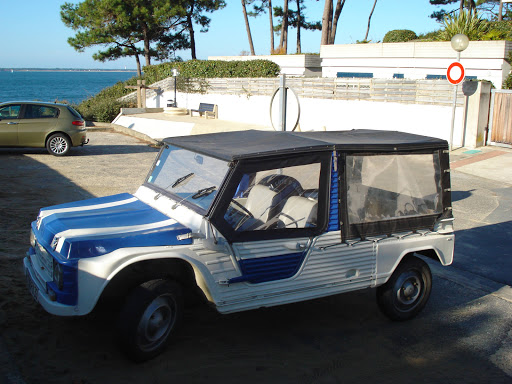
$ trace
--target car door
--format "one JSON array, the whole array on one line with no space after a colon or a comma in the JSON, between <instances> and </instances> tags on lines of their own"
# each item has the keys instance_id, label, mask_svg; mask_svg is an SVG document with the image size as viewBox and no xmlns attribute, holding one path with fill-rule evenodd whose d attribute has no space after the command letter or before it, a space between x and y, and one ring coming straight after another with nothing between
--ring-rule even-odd
<instances>
[{"instance_id":1,"label":"car door","mask_svg":"<svg viewBox=\"0 0 512 384\"><path fill-rule=\"evenodd\" d=\"M264 162L248 162L242 165L235 171L233 184L227 191L219 209L221 214L213 217L213 221L232 241L232 248L242 275L233 279L229 283L242 282L259 283L290 279L298 274L310 252L313 239L325 231L327 224L327 204L329 185L330 162L328 154L291 158L286 160L280 159Z\"/></svg>"},{"instance_id":2,"label":"car door","mask_svg":"<svg viewBox=\"0 0 512 384\"><path fill-rule=\"evenodd\" d=\"M21 110L21 104L8 104L0 107L0 146L18 146L18 134L19 118Z\"/></svg>"},{"instance_id":3,"label":"car door","mask_svg":"<svg viewBox=\"0 0 512 384\"><path fill-rule=\"evenodd\" d=\"M59 114L59 110L57 107L35 104L26 104L20 120L19 118L18 134L19 146L36 147L44 147L47 135L54 130L57 124Z\"/></svg>"}]
</instances>

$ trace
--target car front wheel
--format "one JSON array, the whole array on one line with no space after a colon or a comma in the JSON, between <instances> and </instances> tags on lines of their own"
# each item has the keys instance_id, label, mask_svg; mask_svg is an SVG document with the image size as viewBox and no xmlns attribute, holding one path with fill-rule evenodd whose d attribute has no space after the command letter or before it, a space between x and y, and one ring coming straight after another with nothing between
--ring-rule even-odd
<instances>
[{"instance_id":1,"label":"car front wheel","mask_svg":"<svg viewBox=\"0 0 512 384\"><path fill-rule=\"evenodd\" d=\"M50 136L46 144L47 151L51 154L55 156L63 156L65 155L70 151L71 143L68 137L62 134L55 134Z\"/></svg>"},{"instance_id":2,"label":"car front wheel","mask_svg":"<svg viewBox=\"0 0 512 384\"><path fill-rule=\"evenodd\" d=\"M386 316L393 320L400 321L408 320L416 316L425 306L430 296L432 285L432 278L430 269L424 261L414 256L409 256L402 260L402 261L386 283L377 288L377 302L380 309Z\"/></svg>"},{"instance_id":3,"label":"car front wheel","mask_svg":"<svg viewBox=\"0 0 512 384\"><path fill-rule=\"evenodd\" d=\"M165 348L173 332L179 324L183 315L183 298L181 286L176 282L168 280L152 280L137 287L129 294L120 314L118 327L121 346L126 354L135 361L142 362L150 359L161 353Z\"/></svg>"}]
</instances>

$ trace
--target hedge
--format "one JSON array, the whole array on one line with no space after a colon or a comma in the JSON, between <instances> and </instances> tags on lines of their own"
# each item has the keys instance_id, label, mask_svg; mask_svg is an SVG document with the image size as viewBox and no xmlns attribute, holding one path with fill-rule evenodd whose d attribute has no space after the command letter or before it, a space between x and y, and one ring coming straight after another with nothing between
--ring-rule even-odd
<instances>
[{"instance_id":1,"label":"hedge","mask_svg":"<svg viewBox=\"0 0 512 384\"><path fill-rule=\"evenodd\" d=\"M417 39L418 37L414 31L410 30L402 29L404 30L392 30L386 33L386 34L383 39L383 43L404 42Z\"/></svg>"},{"instance_id":2,"label":"hedge","mask_svg":"<svg viewBox=\"0 0 512 384\"><path fill-rule=\"evenodd\" d=\"M207 60L192 60L184 62L170 62L154 65L144 67L145 78L150 82L154 82L172 76L172 69L175 68L179 71L181 77L188 78L227 78L250 77L277 77L280 71L280 67L274 62L267 60L233 61Z\"/></svg>"}]
</instances>

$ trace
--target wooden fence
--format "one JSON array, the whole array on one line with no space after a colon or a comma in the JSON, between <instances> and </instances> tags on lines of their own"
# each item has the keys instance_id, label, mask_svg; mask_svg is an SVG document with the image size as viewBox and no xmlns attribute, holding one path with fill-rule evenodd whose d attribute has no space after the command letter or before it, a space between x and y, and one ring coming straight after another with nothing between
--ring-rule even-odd
<instances>
[{"instance_id":1,"label":"wooden fence","mask_svg":"<svg viewBox=\"0 0 512 384\"><path fill-rule=\"evenodd\" d=\"M490 127L491 134L490 141L494 144L504 144L508 146L512 146L512 92L507 90L492 90L491 116Z\"/></svg>"},{"instance_id":2,"label":"wooden fence","mask_svg":"<svg viewBox=\"0 0 512 384\"><path fill-rule=\"evenodd\" d=\"M367 101L438 105L453 105L453 87L445 80L359 79L323 78L306 78L286 78L286 85L291 88L299 98L316 98L338 100L362 100ZM271 96L279 85L279 78L215 78L199 80L190 79L187 83L189 87L204 88L206 83L206 93L213 94L243 95L247 97L256 96ZM170 91L174 89L174 82L171 77L151 85L161 88L158 92ZM457 106L464 106L464 99L460 86L457 101ZM148 92L148 97L154 97L153 92ZM131 98L132 94L124 97Z\"/></svg>"}]
</instances>

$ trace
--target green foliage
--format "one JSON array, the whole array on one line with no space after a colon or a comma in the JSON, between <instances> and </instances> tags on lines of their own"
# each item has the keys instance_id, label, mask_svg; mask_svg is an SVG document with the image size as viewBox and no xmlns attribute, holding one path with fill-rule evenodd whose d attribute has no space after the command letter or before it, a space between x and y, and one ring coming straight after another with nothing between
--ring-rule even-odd
<instances>
[{"instance_id":1,"label":"green foliage","mask_svg":"<svg viewBox=\"0 0 512 384\"><path fill-rule=\"evenodd\" d=\"M466 11L453 15L447 15L444 19L444 27L440 32L438 38L443 41L450 41L453 36L457 34L465 34L471 40L480 40L489 32L489 23L485 20L481 18L477 12L471 13Z\"/></svg>"},{"instance_id":2,"label":"green foliage","mask_svg":"<svg viewBox=\"0 0 512 384\"><path fill-rule=\"evenodd\" d=\"M438 41L440 40L439 36L440 30L436 30L438 31L433 31L426 33L418 35L418 40L420 41L429 42Z\"/></svg>"},{"instance_id":3,"label":"green foliage","mask_svg":"<svg viewBox=\"0 0 512 384\"><path fill-rule=\"evenodd\" d=\"M410 30L403 29L401 30L392 30L386 33L386 34L383 39L383 43L404 42L417 39L418 37L414 31Z\"/></svg>"},{"instance_id":4,"label":"green foliage","mask_svg":"<svg viewBox=\"0 0 512 384\"><path fill-rule=\"evenodd\" d=\"M497 21L489 22L488 25L489 28L487 33L482 36L482 40L512 40L512 21L509 20L505 21L500 21L502 22Z\"/></svg>"},{"instance_id":5,"label":"green foliage","mask_svg":"<svg viewBox=\"0 0 512 384\"><path fill-rule=\"evenodd\" d=\"M106 49L93 54L93 58L100 61L113 60L127 56L134 56L140 71L139 55L143 54L148 64L153 56L160 59L166 58L175 50L190 47L189 37L184 34L185 28L177 28L185 22L187 11L180 2L178 6L169 0L154 0L150 1L130 0L85 0L77 4L66 3L61 6L61 18L65 25L76 32L75 36L68 39L68 43L78 51L83 52L86 47L102 47ZM144 43L142 49L137 43Z\"/></svg>"},{"instance_id":6,"label":"green foliage","mask_svg":"<svg viewBox=\"0 0 512 384\"><path fill-rule=\"evenodd\" d=\"M512 89L512 71L507 77L503 83L502 87L504 88L502 89Z\"/></svg>"},{"instance_id":7,"label":"green foliage","mask_svg":"<svg viewBox=\"0 0 512 384\"><path fill-rule=\"evenodd\" d=\"M123 102L118 101L119 98L132 92L132 89L126 89L125 86L137 84L137 78L134 77L124 82L119 82L112 86L104 89L94 96L85 100L77 106L73 106L82 116L86 121L111 122L119 113L121 108L134 107L133 103Z\"/></svg>"},{"instance_id":8,"label":"green foliage","mask_svg":"<svg viewBox=\"0 0 512 384\"><path fill-rule=\"evenodd\" d=\"M204 60L192 60L184 62L172 62L144 67L144 72L147 79L161 79L172 76L172 69L175 68L179 71L180 77L187 78L227 78L250 77L275 77L279 74L280 70L279 66L272 61L264 60L236 61Z\"/></svg>"},{"instance_id":9,"label":"green foliage","mask_svg":"<svg viewBox=\"0 0 512 384\"><path fill-rule=\"evenodd\" d=\"M119 113L121 108L134 107L133 103L121 102L116 99L108 99L110 98L103 99L91 98L86 100L79 105L74 107L82 116L86 121L111 122Z\"/></svg>"}]
</instances>

